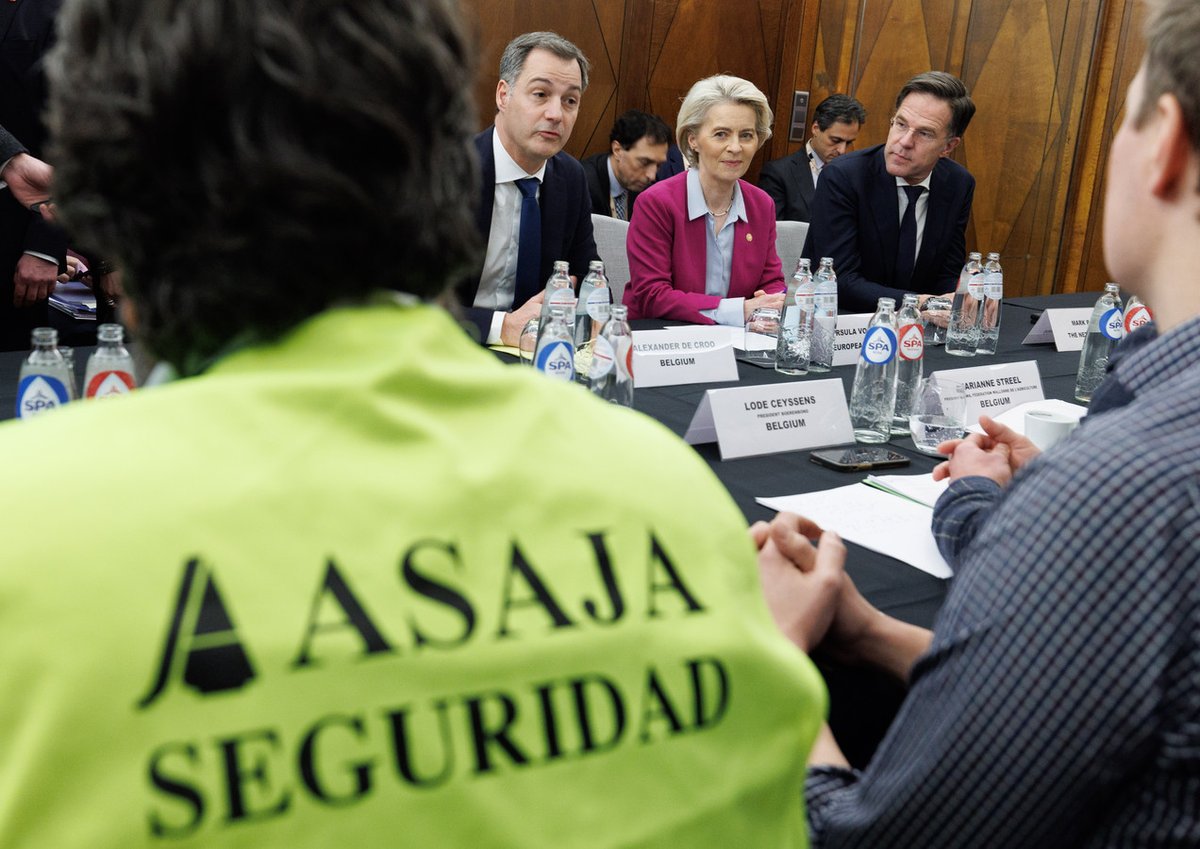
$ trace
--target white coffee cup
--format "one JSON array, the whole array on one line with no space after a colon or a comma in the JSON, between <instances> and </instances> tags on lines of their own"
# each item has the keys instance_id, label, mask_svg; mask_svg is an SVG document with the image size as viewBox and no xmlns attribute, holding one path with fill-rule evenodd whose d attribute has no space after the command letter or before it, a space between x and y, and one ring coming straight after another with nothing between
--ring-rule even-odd
<instances>
[{"instance_id":1,"label":"white coffee cup","mask_svg":"<svg viewBox=\"0 0 1200 849\"><path fill-rule=\"evenodd\" d=\"M1078 420L1070 416L1051 411L1033 410L1025 413L1025 435L1040 449L1045 451L1066 438L1078 424Z\"/></svg>"}]
</instances>

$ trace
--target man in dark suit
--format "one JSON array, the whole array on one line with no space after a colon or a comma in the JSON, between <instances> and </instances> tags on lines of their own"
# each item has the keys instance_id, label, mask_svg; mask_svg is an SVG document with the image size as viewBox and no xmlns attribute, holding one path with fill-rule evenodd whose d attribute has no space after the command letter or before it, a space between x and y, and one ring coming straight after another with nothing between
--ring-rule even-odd
<instances>
[{"instance_id":1,"label":"man in dark suit","mask_svg":"<svg viewBox=\"0 0 1200 849\"><path fill-rule=\"evenodd\" d=\"M774 199L777 220L809 221L812 198L822 169L835 158L847 152L853 145L866 118L866 108L856 99L844 94L834 94L821 101L815 109L810 138L803 149L791 155L768 162L763 166L758 185Z\"/></svg>"},{"instance_id":2,"label":"man in dark suit","mask_svg":"<svg viewBox=\"0 0 1200 849\"><path fill-rule=\"evenodd\" d=\"M8 192L0 196L0 350L28 349L31 328L48 323L47 300L54 287L66 254L66 237L61 229L45 221ZM10 0L0 4L0 125L23 143L34 156L40 155L46 134L41 118L46 93L41 61L54 42L54 21L60 5L59 0Z\"/></svg>"},{"instance_id":3,"label":"man in dark suit","mask_svg":"<svg viewBox=\"0 0 1200 849\"><path fill-rule=\"evenodd\" d=\"M475 221L487 247L480 273L456 287L459 300L483 343L516 345L525 324L540 313L543 286L556 260L567 260L576 279L586 274L589 261L597 258L591 223L591 207L583 168L577 160L562 152L575 123L583 91L587 85L588 61L574 44L551 32L534 32L516 37L506 48L501 58L494 126L476 136L475 144L481 164L482 194Z\"/></svg>"},{"instance_id":4,"label":"man in dark suit","mask_svg":"<svg viewBox=\"0 0 1200 849\"><path fill-rule=\"evenodd\" d=\"M638 110L630 110L618 117L610 134L610 150L585 158L582 162L588 182L593 214L629 220L638 194L656 181L659 169L668 161L668 147L671 137L670 128L657 116Z\"/></svg>"},{"instance_id":5,"label":"man in dark suit","mask_svg":"<svg viewBox=\"0 0 1200 849\"><path fill-rule=\"evenodd\" d=\"M965 230L970 213L975 180L964 168L948 158L959 142L976 109L962 81L948 73L932 71L914 77L899 91L887 143L840 157L825 168L814 195L813 216L802 255L816 261L825 256L833 257L839 288L839 310L845 312L873 312L879 297L892 297L899 303L906 291L928 295L949 292L955 287L965 256Z\"/></svg>"}]
</instances>

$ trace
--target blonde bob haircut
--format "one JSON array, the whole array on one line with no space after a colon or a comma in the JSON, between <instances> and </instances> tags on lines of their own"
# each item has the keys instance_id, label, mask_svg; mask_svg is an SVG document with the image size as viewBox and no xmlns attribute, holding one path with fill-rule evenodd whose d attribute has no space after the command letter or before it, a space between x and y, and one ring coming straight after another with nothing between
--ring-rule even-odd
<instances>
[{"instance_id":1,"label":"blonde bob haircut","mask_svg":"<svg viewBox=\"0 0 1200 849\"><path fill-rule=\"evenodd\" d=\"M756 117L756 129L760 145L770 138L773 114L766 97L754 84L742 78L726 75L717 75L702 79L695 83L684 98L677 117L676 141L690 167L697 167L697 155L688 143L688 135L697 133L713 106L727 102L748 106L753 109Z\"/></svg>"}]
</instances>

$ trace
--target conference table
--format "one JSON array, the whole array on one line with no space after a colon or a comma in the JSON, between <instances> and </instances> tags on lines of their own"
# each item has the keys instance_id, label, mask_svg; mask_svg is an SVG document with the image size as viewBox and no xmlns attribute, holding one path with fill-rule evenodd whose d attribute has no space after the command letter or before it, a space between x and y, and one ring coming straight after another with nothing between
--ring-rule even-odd
<instances>
[{"instance_id":1,"label":"conference table","mask_svg":"<svg viewBox=\"0 0 1200 849\"><path fill-rule=\"evenodd\" d=\"M1045 397L1075 402L1073 396L1079 352L1057 352L1053 344L1023 345L1023 340L1046 308L1092 307L1100 294L1091 292L1009 299L1004 302L997 354L967 358L948 355L942 346L925 346L924 372L1031 361L1036 361ZM824 491L863 480L869 472L841 472L810 462L808 450L722 460L716 442L694 446L696 451L710 466L750 522L770 519L775 513L757 503L755 498ZM903 685L878 673L828 663L816 658L831 692L831 726L846 755L855 766L865 766L904 696ZM847 572L866 599L888 614L914 624L931 628L950 583L886 555L848 542ZM633 406L683 436L706 390L732 386L840 378L848 402L856 366L836 366L831 372L794 377L739 360L737 383L694 384L636 390ZM882 474L919 474L931 471L939 460L916 450L909 436L893 436L887 447L911 459L907 468L885 470ZM634 330L661 327L664 322L633 321Z\"/></svg>"},{"instance_id":2,"label":"conference table","mask_svg":"<svg viewBox=\"0 0 1200 849\"><path fill-rule=\"evenodd\" d=\"M998 350L994 355L965 358L948 355L941 346L925 346L924 372L1034 360L1037 364L1045 397L1072 401L1079 352L1058 353L1053 345L1023 345L1023 340L1045 308L1092 307L1099 293L1071 294L1008 299L1003 304ZM696 451L710 466L749 521L769 520L774 513L756 502L757 497L823 491L863 480L868 472L841 472L811 463L808 450L722 460L716 442L694 446ZM852 764L865 764L904 695L902 685L878 674L820 663L831 693L831 723ZM930 628L946 595L948 583L896 559L848 542L847 571L866 599L891 616ZM855 366L838 366L828 373L791 376L739 360L737 382L681 385L640 389L635 392L634 406L682 437L706 391L731 386L840 378L848 401ZM26 352L4 352L0 354L0 418L14 417L18 374ZM894 436L887 447L910 458L910 466L886 472L920 474L931 471L939 460L917 451L908 436ZM90 348L78 348L73 352L78 385L81 381ZM634 330L663 327L662 321L633 321Z\"/></svg>"},{"instance_id":3,"label":"conference table","mask_svg":"<svg viewBox=\"0 0 1200 849\"><path fill-rule=\"evenodd\" d=\"M1052 345L1022 345L1022 341L1042 311L1049 307L1092 306L1098 293L1066 294L1005 300L997 354L963 359L946 354L943 347L925 346L924 372L1030 360L1036 360L1046 397L1071 401L1079 353L1057 353ZM861 480L868 474L840 472L810 463L807 450L722 461L716 442L694 446L698 454L706 460L750 522L771 518L773 512L755 502L756 497L785 495L831 489ZM887 613L915 624L930 627L945 595L946 583L895 559L849 543L848 571L865 597ZM739 382L697 384L640 389L635 394L634 406L682 437L706 391L727 386L841 378L848 401L855 366L836 366L831 372L797 377L741 361L737 362ZM0 418L14 417L18 373L26 352L1 352L0 357ZM908 437L893 436L889 448L910 458L911 465L894 473L930 472L938 460L917 451ZM74 358L78 386L81 382L90 347L76 348ZM637 321L633 329L664 326L664 322Z\"/></svg>"},{"instance_id":4,"label":"conference table","mask_svg":"<svg viewBox=\"0 0 1200 849\"><path fill-rule=\"evenodd\" d=\"M1052 345L1022 345L1022 341L1046 307L1090 307L1099 296L1096 292L1013 299L1004 302L997 354L967 358L948 355L942 346L925 346L924 372L1034 360L1037 364L1045 396L1074 402L1073 394L1079 352L1058 353ZM807 450L722 461L716 442L694 446L697 453L707 461L750 522L771 518L773 512L755 502L756 497L777 496L833 489L864 479L869 472L842 472L811 463ZM866 598L889 614L929 628L946 593L946 583L897 560L850 543L847 569ZM855 366L836 366L831 372L794 377L739 360L739 383L696 384L646 389L635 392L634 407L656 419L682 437L706 391L728 386L841 378L848 402ZM912 464L902 469L890 469L882 473L917 474L931 471L939 460L916 450L909 436L893 436L887 447L910 458ZM663 322L633 322L634 329L662 326Z\"/></svg>"}]
</instances>

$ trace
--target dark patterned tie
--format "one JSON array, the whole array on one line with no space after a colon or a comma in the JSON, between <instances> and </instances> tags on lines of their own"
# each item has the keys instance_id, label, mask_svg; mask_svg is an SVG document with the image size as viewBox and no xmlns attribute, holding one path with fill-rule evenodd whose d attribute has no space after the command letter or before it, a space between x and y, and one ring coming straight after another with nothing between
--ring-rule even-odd
<instances>
[{"instance_id":1,"label":"dark patterned tie","mask_svg":"<svg viewBox=\"0 0 1200 849\"><path fill-rule=\"evenodd\" d=\"M894 284L897 288L908 288L915 265L917 227L916 222L916 202L924 190L924 186L904 186L903 189L908 197L908 204L901 221L896 262L896 273Z\"/></svg>"},{"instance_id":2,"label":"dark patterned tie","mask_svg":"<svg viewBox=\"0 0 1200 849\"><path fill-rule=\"evenodd\" d=\"M515 181L517 187L522 193L517 267L515 280L516 286L513 307L520 306L539 289L539 281L541 222L540 210L537 198L538 180L534 178L523 178Z\"/></svg>"},{"instance_id":3,"label":"dark patterned tie","mask_svg":"<svg viewBox=\"0 0 1200 849\"><path fill-rule=\"evenodd\" d=\"M628 220L628 216L626 210L627 193L623 192L613 198L615 217L621 220Z\"/></svg>"}]
</instances>

